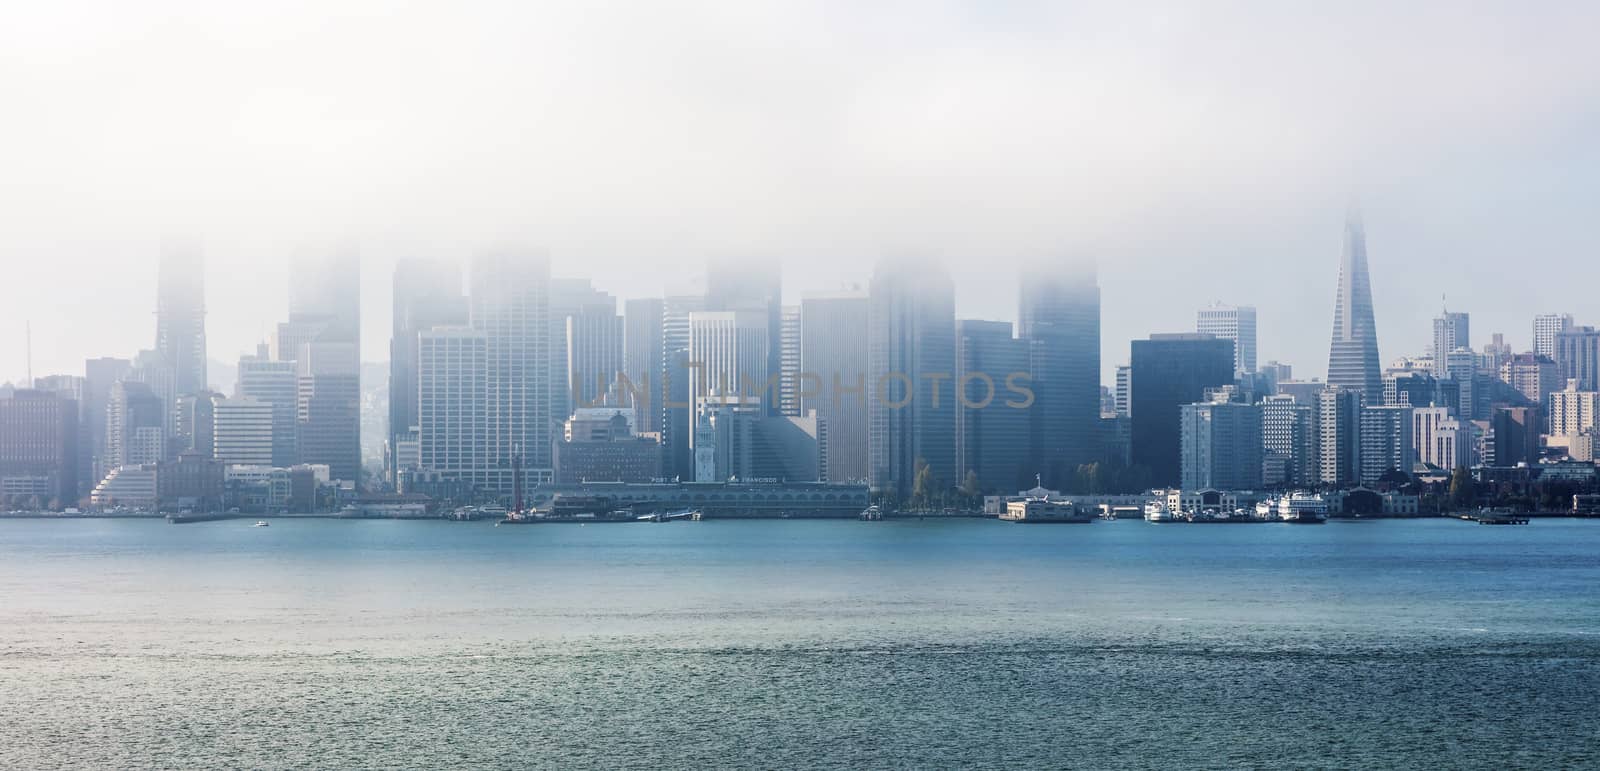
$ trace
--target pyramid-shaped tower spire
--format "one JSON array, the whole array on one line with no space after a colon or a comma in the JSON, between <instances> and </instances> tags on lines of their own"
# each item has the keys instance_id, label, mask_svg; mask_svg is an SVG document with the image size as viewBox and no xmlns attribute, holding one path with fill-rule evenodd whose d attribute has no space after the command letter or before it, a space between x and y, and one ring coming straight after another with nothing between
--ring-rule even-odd
<instances>
[{"instance_id":1,"label":"pyramid-shaped tower spire","mask_svg":"<svg viewBox=\"0 0 1600 771\"><path fill-rule=\"evenodd\" d=\"M1335 310L1327 380L1328 384L1364 391L1369 404L1381 400L1382 385L1364 232L1359 210L1353 205L1347 214Z\"/></svg>"}]
</instances>

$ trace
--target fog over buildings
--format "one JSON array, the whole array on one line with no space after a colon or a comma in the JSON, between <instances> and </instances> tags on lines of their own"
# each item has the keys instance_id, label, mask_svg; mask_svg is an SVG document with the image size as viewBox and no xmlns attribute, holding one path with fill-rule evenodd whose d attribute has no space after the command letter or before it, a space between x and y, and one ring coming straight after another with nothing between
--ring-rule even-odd
<instances>
[{"instance_id":1,"label":"fog over buildings","mask_svg":"<svg viewBox=\"0 0 1600 771\"><path fill-rule=\"evenodd\" d=\"M622 3L598 6L529 2L389 4L24 3L0 26L0 86L9 116L0 128L0 255L8 297L0 307L0 381L26 378L25 323L33 325L33 373L81 372L84 360L151 347L162 239L181 237L204 253L206 343L212 359L230 364L273 336L290 296L291 266L360 247L361 359L388 359L393 266L401 259L466 261L506 243L547 251L554 277L591 277L596 289L623 299L702 292L705 262L762 258L782 263L786 305L808 292L866 283L879 257L909 255L943 264L955 285L958 316L1016 321L1018 269L1035 259L1095 259L1101 288L1104 383L1135 339L1192 326L1195 309L1216 301L1258 308L1260 357L1291 362L1300 376L1323 376L1343 209L1357 195L1365 214L1381 359L1424 348L1442 295L1522 351L1531 345L1528 313L1591 307L1600 265L1591 219L1600 184L1600 67L1591 40L1600 12L1592 3L1473 6L1433 2L1326 6L926 2Z\"/></svg>"}]
</instances>

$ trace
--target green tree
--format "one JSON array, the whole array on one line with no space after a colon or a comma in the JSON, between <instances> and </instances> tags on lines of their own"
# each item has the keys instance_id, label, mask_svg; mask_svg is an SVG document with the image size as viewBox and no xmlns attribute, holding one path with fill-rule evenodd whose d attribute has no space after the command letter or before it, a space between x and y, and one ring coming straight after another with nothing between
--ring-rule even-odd
<instances>
[{"instance_id":1,"label":"green tree","mask_svg":"<svg viewBox=\"0 0 1600 771\"><path fill-rule=\"evenodd\" d=\"M1451 505L1457 509L1471 508L1476 503L1476 496L1475 483L1466 467L1457 467L1452 474L1449 486L1448 498Z\"/></svg>"},{"instance_id":2,"label":"green tree","mask_svg":"<svg viewBox=\"0 0 1600 771\"><path fill-rule=\"evenodd\" d=\"M911 501L914 508L924 509L929 505L938 486L929 466L924 459L919 457L914 461L914 471Z\"/></svg>"},{"instance_id":3,"label":"green tree","mask_svg":"<svg viewBox=\"0 0 1600 771\"><path fill-rule=\"evenodd\" d=\"M980 496L980 489L978 475L972 470L969 469L962 482L960 490L962 495L966 498L968 502L977 500Z\"/></svg>"}]
</instances>

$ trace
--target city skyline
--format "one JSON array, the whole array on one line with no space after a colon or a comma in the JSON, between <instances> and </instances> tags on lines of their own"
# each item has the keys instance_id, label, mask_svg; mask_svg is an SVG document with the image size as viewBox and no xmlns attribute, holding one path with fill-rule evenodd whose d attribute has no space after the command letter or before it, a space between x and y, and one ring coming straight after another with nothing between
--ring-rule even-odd
<instances>
[{"instance_id":1,"label":"city skyline","mask_svg":"<svg viewBox=\"0 0 1600 771\"><path fill-rule=\"evenodd\" d=\"M33 323L35 373L76 371L75 361L148 345L135 319L154 312L154 263L164 234L194 237L208 255L207 338L219 361L252 349L284 303L290 257L348 239L362 246L364 361L385 359L391 268L401 258L460 260L504 242L547 248L555 277L594 276L598 289L624 298L684 294L705 260L767 256L783 263L788 293L866 282L878 257L909 254L943 260L959 287L958 315L1015 322L1013 271L1042 254L1097 258L1104 290L1103 370L1109 374L1125 341L1186 327L1194 309L1214 301L1259 308L1261 353L1317 375L1325 364L1309 353L1326 332L1329 233L1351 194L1364 201L1384 359L1421 348L1439 295L1523 349L1527 313L1578 312L1597 277L1587 203L1600 195L1593 103L1600 88L1586 36L1600 10L1582 3L1530 15L1509 4L1462 14L1443 4L1337 9L1311 18L1297 9L1014 5L981 8L956 2L863 8L826 3L665 8L627 2L579 14L554 4L490 4L448 14L431 7L359 9L327 22L309 5L286 4L272 14L175 5L182 27L157 14L117 14L118 24L90 24L67 8L29 6L0 35L12 62L0 79L17 115L0 136L0 209L8 213L0 253L9 280L38 288L0 308L0 381L26 376L24 324ZM1482 282L1482 275L1543 262L1573 272L1565 282Z\"/></svg>"},{"instance_id":2,"label":"city skyline","mask_svg":"<svg viewBox=\"0 0 1600 771\"><path fill-rule=\"evenodd\" d=\"M1325 339L1327 322L1294 331L1295 348L1284 348L1269 341L1286 339L1288 319L1319 315L1301 308L1274 316L1264 309L1282 305L1273 294L1213 298L1198 290L1188 293L1193 308L1164 308L1153 314L1143 305L1131 306L1128 296L1159 282L1123 275L1123 266L1095 261L1105 305L1101 325L1101 383L1112 384L1116 366L1127 364L1126 344L1151 334L1193 329L1195 313L1217 303L1259 307L1259 360L1291 363L1299 377L1326 379ZM22 385L30 368L34 376L80 372L83 360L151 347L150 336L157 332L158 263L161 241L151 243L147 297L136 297L132 286L122 286L115 303L101 306L103 313L131 320L149 314L150 330L128 323L99 329L80 356L55 345L54 332L76 313L71 306L55 306L47 317L16 318L17 304L0 309L11 335L0 334L0 381ZM205 272L205 334L209 361L229 364L275 338L274 319L292 299L292 269L323 260L303 257L281 266L282 288L277 292L237 273L212 270L213 256L190 239L184 247L200 252L201 267ZM1401 266L1385 264L1385 248L1380 244L1368 264L1379 333L1379 366L1385 367L1398 356L1426 354L1433 346L1433 311L1426 307L1385 309L1386 281L1407 286ZM394 269L417 260L370 256L364 248L360 251L361 361L385 365L390 359ZM1019 313L1015 292L1018 280L1044 261L1034 260L1002 273L986 275L979 284L957 281L956 312L958 317L1018 323ZM1573 314L1583 324L1582 300L1564 306L1493 304L1487 307L1471 306L1452 297L1449 304L1472 315L1479 332L1499 332L1515 351L1534 349L1532 317L1543 314ZM607 287L638 285L630 279L552 273L552 279L591 283L595 291L614 295L619 315L627 301L703 293L705 270L718 261L684 265L675 283L654 294L627 294ZM782 276L784 305L798 305L802 299L865 286L875 260L866 260L855 274L834 276L835 281L796 286L786 271ZM219 303L212 297L241 291L246 286L254 303L275 300L277 304L253 322L260 336L242 330L236 304ZM1284 281L1285 292L1310 285L1308 302L1320 299L1331 314L1335 304L1325 288L1332 279L1309 266L1302 282ZM429 258L424 261L451 268L465 288L470 260L493 249L483 247L460 257ZM1337 271L1338 242L1325 232L1322 272ZM228 383L231 373L210 372L209 384ZM1080 257L1058 257L1061 266L1082 265ZM86 282L81 288L88 293L104 288ZM389 266L385 273L372 270L373 264ZM948 267L952 261L935 259L933 263ZM976 297L994 299L977 307ZM563 262L550 256L552 267ZM1113 284L1107 275L1124 279ZM320 250L333 256L334 247Z\"/></svg>"}]
</instances>

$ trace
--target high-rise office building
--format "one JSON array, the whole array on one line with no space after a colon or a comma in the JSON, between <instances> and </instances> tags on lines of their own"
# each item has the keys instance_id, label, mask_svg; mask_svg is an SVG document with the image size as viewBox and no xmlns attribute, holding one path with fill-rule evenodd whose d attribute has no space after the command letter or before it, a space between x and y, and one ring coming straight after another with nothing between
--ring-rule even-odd
<instances>
[{"instance_id":1,"label":"high-rise office building","mask_svg":"<svg viewBox=\"0 0 1600 771\"><path fill-rule=\"evenodd\" d=\"M1435 358L1435 370L1438 375L1457 384L1459 388L1459 398L1456 404L1456 414L1464 420L1477 419L1476 357L1470 349L1461 347Z\"/></svg>"},{"instance_id":2,"label":"high-rise office building","mask_svg":"<svg viewBox=\"0 0 1600 771\"><path fill-rule=\"evenodd\" d=\"M297 379L296 445L299 462L305 464L326 464L334 480L357 481L361 467L359 359L353 343L318 342L302 344L295 362Z\"/></svg>"},{"instance_id":3,"label":"high-rise office building","mask_svg":"<svg viewBox=\"0 0 1600 771\"><path fill-rule=\"evenodd\" d=\"M1261 487L1263 470L1263 427L1261 406L1227 401L1224 394L1211 401L1188 404L1180 407L1180 476L1182 489L1252 490Z\"/></svg>"},{"instance_id":4,"label":"high-rise office building","mask_svg":"<svg viewBox=\"0 0 1600 771\"><path fill-rule=\"evenodd\" d=\"M1013 373L1028 372L1029 343L1014 337L1010 322L973 320L957 320L956 325L956 375L951 397L959 397L956 431L956 484L964 484L969 474L974 476L981 491L1010 494L1033 486L1028 445L1018 439L1028 433L1030 425L1028 410L1009 405L1015 398L1005 385Z\"/></svg>"},{"instance_id":5,"label":"high-rise office building","mask_svg":"<svg viewBox=\"0 0 1600 771\"><path fill-rule=\"evenodd\" d=\"M214 438L214 411L213 400L220 395L205 389L196 394L182 394L177 397L175 431L172 439L175 445L169 449L168 455L192 454L202 458L212 457Z\"/></svg>"},{"instance_id":6,"label":"high-rise office building","mask_svg":"<svg viewBox=\"0 0 1600 771\"><path fill-rule=\"evenodd\" d=\"M132 380L122 380L112 386L107 402L106 437L108 467L113 468L126 465L154 464L165 458L167 430L166 403L149 384Z\"/></svg>"},{"instance_id":7,"label":"high-rise office building","mask_svg":"<svg viewBox=\"0 0 1600 771\"><path fill-rule=\"evenodd\" d=\"M568 319L575 315L616 316L617 300L613 295L594 288L589 279L558 278L549 280L547 318L549 342L549 403L555 430L571 415L575 405L569 362L567 335Z\"/></svg>"},{"instance_id":8,"label":"high-rise office building","mask_svg":"<svg viewBox=\"0 0 1600 771\"><path fill-rule=\"evenodd\" d=\"M1270 486L1315 485L1320 481L1320 434L1318 428L1318 404L1303 402L1290 394L1267 396L1260 404L1262 415L1263 483Z\"/></svg>"},{"instance_id":9,"label":"high-rise office building","mask_svg":"<svg viewBox=\"0 0 1600 771\"><path fill-rule=\"evenodd\" d=\"M80 459L77 449L79 427L77 402L62 392L33 389L18 389L5 398L0 398L0 495L12 496L25 495L37 498L37 505L58 508L75 504L78 498L77 471Z\"/></svg>"},{"instance_id":10,"label":"high-rise office building","mask_svg":"<svg viewBox=\"0 0 1600 771\"><path fill-rule=\"evenodd\" d=\"M1533 353L1554 359L1556 351L1555 335L1573 328L1573 317L1569 314L1542 314L1535 316L1533 323Z\"/></svg>"},{"instance_id":11,"label":"high-rise office building","mask_svg":"<svg viewBox=\"0 0 1600 771\"><path fill-rule=\"evenodd\" d=\"M609 308L604 304L589 305L578 309L566 317L566 369L569 382L568 398L573 408L597 406L613 397L619 406L624 395L615 389L625 368L624 353L624 318L616 314L614 301Z\"/></svg>"},{"instance_id":12,"label":"high-rise office building","mask_svg":"<svg viewBox=\"0 0 1600 771\"><path fill-rule=\"evenodd\" d=\"M1446 376L1445 365L1446 354L1462 349L1471 349L1469 331L1469 314L1462 312L1452 312L1445 310L1441 315L1433 320L1432 346L1430 350L1434 363L1434 374L1441 377Z\"/></svg>"},{"instance_id":13,"label":"high-rise office building","mask_svg":"<svg viewBox=\"0 0 1600 771\"><path fill-rule=\"evenodd\" d=\"M1501 406L1495 408L1491 420L1495 465L1501 466L1534 465L1540 458L1543 417L1541 407L1517 406Z\"/></svg>"},{"instance_id":14,"label":"high-rise office building","mask_svg":"<svg viewBox=\"0 0 1600 771\"><path fill-rule=\"evenodd\" d=\"M90 386L87 377L68 375L50 375L34 379L33 386L38 390L55 394L60 397L71 400L75 407L73 417L76 432L72 444L73 451L76 455L73 461L74 467L71 472L78 489L74 494L83 492L86 484L93 484L88 479L95 453L90 443L91 417L87 410L87 399ZM98 417L103 428L104 408L102 403ZM72 501L77 498L67 498L62 500Z\"/></svg>"},{"instance_id":15,"label":"high-rise office building","mask_svg":"<svg viewBox=\"0 0 1600 771\"><path fill-rule=\"evenodd\" d=\"M741 401L756 400L763 405L775 397L777 388L776 373L767 369L769 362L767 319L763 313L751 311L698 311L690 313L689 324L690 393L694 402L710 398L741 397Z\"/></svg>"},{"instance_id":16,"label":"high-rise office building","mask_svg":"<svg viewBox=\"0 0 1600 771\"><path fill-rule=\"evenodd\" d=\"M1578 381L1569 379L1562 390L1551 392L1548 396L1548 411L1549 433L1554 436L1575 436L1600 426L1600 391L1580 389Z\"/></svg>"},{"instance_id":17,"label":"high-rise office building","mask_svg":"<svg viewBox=\"0 0 1600 771\"><path fill-rule=\"evenodd\" d=\"M79 447L78 481L80 494L93 487L114 465L107 454L106 440L107 406L113 385L128 376L132 368L132 361L127 359L104 357L86 360L82 403L80 405L80 414L83 425L79 435L87 444Z\"/></svg>"},{"instance_id":18,"label":"high-rise office building","mask_svg":"<svg viewBox=\"0 0 1600 771\"><path fill-rule=\"evenodd\" d=\"M504 494L513 491L513 454L521 452L525 483L553 479L552 347L553 337L550 331L550 280L548 259L542 255L502 251L480 255L472 263L469 298L471 326L485 337L486 375L486 455L483 489Z\"/></svg>"},{"instance_id":19,"label":"high-rise office building","mask_svg":"<svg viewBox=\"0 0 1600 771\"><path fill-rule=\"evenodd\" d=\"M1232 340L1235 345L1235 371L1240 374L1256 372L1257 349L1256 309L1251 306L1230 306L1217 303L1198 311L1196 331L1219 338Z\"/></svg>"},{"instance_id":20,"label":"high-rise office building","mask_svg":"<svg viewBox=\"0 0 1600 771\"><path fill-rule=\"evenodd\" d=\"M1319 456L1321 467L1320 483L1327 485L1343 486L1357 484L1361 479L1360 440L1362 396L1360 391L1339 387L1331 387L1318 394L1318 424L1320 437Z\"/></svg>"},{"instance_id":21,"label":"high-rise office building","mask_svg":"<svg viewBox=\"0 0 1600 771\"><path fill-rule=\"evenodd\" d=\"M497 490L506 469L499 466L503 454L492 451L491 437L500 435L489 422L491 400L497 398L489 382L488 337L480 330L469 327L441 327L418 332L418 467L441 475L447 479L487 490ZM535 388L522 391L529 394L546 392Z\"/></svg>"},{"instance_id":22,"label":"high-rise office building","mask_svg":"<svg viewBox=\"0 0 1600 771\"><path fill-rule=\"evenodd\" d=\"M354 247L342 247L331 252L298 257L291 266L288 322L279 325L275 358L295 362L296 398L295 462L328 465L333 479L356 481L361 467L360 415L360 257Z\"/></svg>"},{"instance_id":23,"label":"high-rise office building","mask_svg":"<svg viewBox=\"0 0 1600 771\"><path fill-rule=\"evenodd\" d=\"M1413 437L1416 459L1420 462L1445 470L1474 466L1474 450L1476 443L1476 432L1471 421L1458 419L1448 407L1413 408Z\"/></svg>"},{"instance_id":24,"label":"high-rise office building","mask_svg":"<svg viewBox=\"0 0 1600 771\"><path fill-rule=\"evenodd\" d=\"M1498 371L1500 380L1511 386L1532 404L1544 405L1550 394L1563 386L1559 366L1549 357L1533 353L1525 353L1512 356L1502 363Z\"/></svg>"},{"instance_id":25,"label":"high-rise office building","mask_svg":"<svg viewBox=\"0 0 1600 771\"><path fill-rule=\"evenodd\" d=\"M1600 390L1600 331L1591 326L1569 328L1556 334L1554 359L1560 367L1563 379L1578 379L1580 389L1588 391Z\"/></svg>"},{"instance_id":26,"label":"high-rise office building","mask_svg":"<svg viewBox=\"0 0 1600 771\"><path fill-rule=\"evenodd\" d=\"M396 266L393 278L393 317L390 347L389 380L388 450L385 471L391 483L395 482L397 445L413 436L417 425L417 379L419 332L438 326L461 326L467 324L467 309L459 267L455 263L427 260L402 260Z\"/></svg>"},{"instance_id":27,"label":"high-rise office building","mask_svg":"<svg viewBox=\"0 0 1600 771\"><path fill-rule=\"evenodd\" d=\"M1413 424L1412 407L1399 405L1362 406L1360 413L1360 446L1359 450L1360 480L1363 485L1375 485L1392 470L1410 474L1416 459L1412 434Z\"/></svg>"},{"instance_id":28,"label":"high-rise office building","mask_svg":"<svg viewBox=\"0 0 1600 771\"><path fill-rule=\"evenodd\" d=\"M213 417L213 443L206 455L229 465L274 466L274 404L245 397L225 398L218 395L210 399Z\"/></svg>"},{"instance_id":29,"label":"high-rise office building","mask_svg":"<svg viewBox=\"0 0 1600 771\"><path fill-rule=\"evenodd\" d=\"M957 410L952 385L956 365L954 287L947 273L922 261L880 261L869 284L868 361L868 442L870 487L904 498L912 494L920 464L925 464L935 490L944 490L956 485L955 435Z\"/></svg>"},{"instance_id":30,"label":"high-rise office building","mask_svg":"<svg viewBox=\"0 0 1600 771\"><path fill-rule=\"evenodd\" d=\"M781 269L778 261L739 259L714 261L708 264L706 277L705 310L716 312L742 312L759 314L765 319L767 360L763 370L771 375L781 373L782 337L782 298ZM779 400L771 397L763 399L763 410L770 415L780 414Z\"/></svg>"},{"instance_id":31,"label":"high-rise office building","mask_svg":"<svg viewBox=\"0 0 1600 771\"><path fill-rule=\"evenodd\" d=\"M1120 365L1116 368L1115 375L1114 406L1116 414L1121 417L1129 417L1131 413L1131 367L1127 365Z\"/></svg>"},{"instance_id":32,"label":"high-rise office building","mask_svg":"<svg viewBox=\"0 0 1600 771\"><path fill-rule=\"evenodd\" d=\"M637 432L644 434L660 433L665 409L664 375L665 369L664 334L665 305L661 298L627 299L624 308L624 371L632 386L626 397L625 405L634 408Z\"/></svg>"},{"instance_id":33,"label":"high-rise office building","mask_svg":"<svg viewBox=\"0 0 1600 771\"><path fill-rule=\"evenodd\" d=\"M1346 220L1328 368L1328 384L1362 391L1375 401L1382 387L1377 338L1363 225L1357 213L1352 209Z\"/></svg>"},{"instance_id":34,"label":"high-rise office building","mask_svg":"<svg viewBox=\"0 0 1600 771\"><path fill-rule=\"evenodd\" d=\"M691 392L690 341L690 313L705 310L705 297L697 295L668 296L663 300L662 323L662 398L660 410L665 472L669 475L683 479L694 479L695 470L691 447L696 418L696 410Z\"/></svg>"},{"instance_id":35,"label":"high-rise office building","mask_svg":"<svg viewBox=\"0 0 1600 771\"><path fill-rule=\"evenodd\" d=\"M133 360L133 366L125 379L146 385L163 406L163 446L171 450L170 443L165 441L175 433L176 399L178 394L175 389L174 370L160 351L152 349L138 351Z\"/></svg>"},{"instance_id":36,"label":"high-rise office building","mask_svg":"<svg viewBox=\"0 0 1600 771\"><path fill-rule=\"evenodd\" d=\"M172 240L163 245L158 271L157 324L156 349L171 369L173 396L194 395L206 390L206 347L203 261L198 245Z\"/></svg>"},{"instance_id":37,"label":"high-rise office building","mask_svg":"<svg viewBox=\"0 0 1600 771\"><path fill-rule=\"evenodd\" d=\"M1147 468L1156 487L1180 485L1180 413L1182 405L1204 401L1207 390L1230 384L1234 381L1232 341L1196 333L1155 334L1146 340L1134 340L1131 345L1131 452L1133 464Z\"/></svg>"},{"instance_id":38,"label":"high-rise office building","mask_svg":"<svg viewBox=\"0 0 1600 771\"><path fill-rule=\"evenodd\" d=\"M299 463L297 446L298 398L299 387L296 363L292 360L277 360L271 357L266 344L258 345L256 354L240 356L237 366L237 376L234 396L271 405L273 414L272 443L272 458L269 465L280 468L287 468Z\"/></svg>"},{"instance_id":39,"label":"high-rise office building","mask_svg":"<svg viewBox=\"0 0 1600 771\"><path fill-rule=\"evenodd\" d=\"M1093 265L1025 268L1020 278L1018 336L1029 344L1031 386L1036 401L1028 408L1031 420L1029 448L1032 473L1040 476L1046 485L1058 489L1066 485L1078 466L1096 459L1099 424L1100 358L1100 291Z\"/></svg>"},{"instance_id":40,"label":"high-rise office building","mask_svg":"<svg viewBox=\"0 0 1600 771\"><path fill-rule=\"evenodd\" d=\"M801 415L798 377L800 373L802 318L801 306L783 306L781 314L779 369L779 413L788 416L797 416Z\"/></svg>"},{"instance_id":41,"label":"high-rise office building","mask_svg":"<svg viewBox=\"0 0 1600 771\"><path fill-rule=\"evenodd\" d=\"M353 246L344 246L327 253L307 254L296 258L291 265L289 292L289 315L291 324L296 321L317 326L315 342L352 344L352 353L358 356L360 340L360 254ZM280 352L278 359L295 359L295 349ZM295 342L312 342L304 339Z\"/></svg>"},{"instance_id":42,"label":"high-rise office building","mask_svg":"<svg viewBox=\"0 0 1600 771\"><path fill-rule=\"evenodd\" d=\"M868 330L871 300L861 290L829 294L808 295L801 300L802 322L800 370L815 380L800 384L802 414L816 413L827 434L824 451L825 481L860 483L868 478L868 407L872 386L867 379L869 360Z\"/></svg>"}]
</instances>

